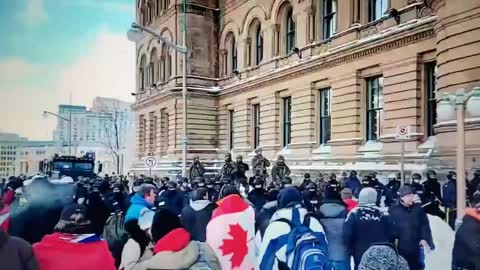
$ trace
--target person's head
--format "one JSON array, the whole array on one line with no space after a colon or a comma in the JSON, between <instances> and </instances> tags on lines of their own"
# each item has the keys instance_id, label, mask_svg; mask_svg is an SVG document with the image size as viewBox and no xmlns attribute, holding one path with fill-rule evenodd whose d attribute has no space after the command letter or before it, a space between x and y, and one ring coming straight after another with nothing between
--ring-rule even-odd
<instances>
[{"instance_id":1,"label":"person's head","mask_svg":"<svg viewBox=\"0 0 480 270\"><path fill-rule=\"evenodd\" d=\"M228 162L232 161L231 153L226 153L224 158L225 162Z\"/></svg>"},{"instance_id":2,"label":"person's head","mask_svg":"<svg viewBox=\"0 0 480 270\"><path fill-rule=\"evenodd\" d=\"M282 183L283 187L287 187L292 186L293 181L292 180L289 176L284 176L282 180Z\"/></svg>"},{"instance_id":3,"label":"person's head","mask_svg":"<svg viewBox=\"0 0 480 270\"><path fill-rule=\"evenodd\" d=\"M169 181L167 184L167 190L170 191L176 191L177 189L177 183L174 181Z\"/></svg>"},{"instance_id":4,"label":"person's head","mask_svg":"<svg viewBox=\"0 0 480 270\"><path fill-rule=\"evenodd\" d=\"M366 175L362 177L362 185L367 187L371 186L372 180L372 179L370 175Z\"/></svg>"},{"instance_id":5,"label":"person's head","mask_svg":"<svg viewBox=\"0 0 480 270\"><path fill-rule=\"evenodd\" d=\"M237 155L236 160L237 163L239 163L243 162L243 156L241 155Z\"/></svg>"},{"instance_id":6,"label":"person's head","mask_svg":"<svg viewBox=\"0 0 480 270\"><path fill-rule=\"evenodd\" d=\"M206 186L205 179L202 177L198 177L195 179L196 185L199 188L204 188Z\"/></svg>"},{"instance_id":7,"label":"person's head","mask_svg":"<svg viewBox=\"0 0 480 270\"><path fill-rule=\"evenodd\" d=\"M277 164L280 165L284 165L285 163L285 159L283 155L279 155L277 159Z\"/></svg>"},{"instance_id":8,"label":"person's head","mask_svg":"<svg viewBox=\"0 0 480 270\"><path fill-rule=\"evenodd\" d=\"M428 170L426 174L427 175L427 179L430 180L436 180L436 172L432 170Z\"/></svg>"},{"instance_id":9,"label":"person's head","mask_svg":"<svg viewBox=\"0 0 480 270\"><path fill-rule=\"evenodd\" d=\"M317 192L318 188L317 184L312 182L308 184L306 188L307 191L312 192Z\"/></svg>"},{"instance_id":10,"label":"person's head","mask_svg":"<svg viewBox=\"0 0 480 270\"><path fill-rule=\"evenodd\" d=\"M389 181L396 181L397 179L395 174L393 173L389 175L388 178Z\"/></svg>"},{"instance_id":11,"label":"person's head","mask_svg":"<svg viewBox=\"0 0 480 270\"><path fill-rule=\"evenodd\" d=\"M335 173L331 173L329 177L330 181L336 181L337 179L337 177Z\"/></svg>"},{"instance_id":12,"label":"person's head","mask_svg":"<svg viewBox=\"0 0 480 270\"><path fill-rule=\"evenodd\" d=\"M152 239L155 243L171 232L176 229L183 228L179 217L175 214L166 209L161 209L154 214L153 220L151 229Z\"/></svg>"},{"instance_id":13,"label":"person's head","mask_svg":"<svg viewBox=\"0 0 480 270\"><path fill-rule=\"evenodd\" d=\"M324 175L321 173L318 174L318 179L319 181L323 181L324 179Z\"/></svg>"},{"instance_id":14,"label":"person's head","mask_svg":"<svg viewBox=\"0 0 480 270\"><path fill-rule=\"evenodd\" d=\"M140 196L150 205L154 205L156 197L156 187L150 184L142 184L139 188L138 192L136 193Z\"/></svg>"},{"instance_id":15,"label":"person's head","mask_svg":"<svg viewBox=\"0 0 480 270\"><path fill-rule=\"evenodd\" d=\"M456 172L452 171L450 171L447 175L447 179L450 181L456 181L457 175L456 177Z\"/></svg>"},{"instance_id":16,"label":"person's head","mask_svg":"<svg viewBox=\"0 0 480 270\"><path fill-rule=\"evenodd\" d=\"M264 185L264 180L261 178L256 178L254 182L254 185L255 189L263 189Z\"/></svg>"},{"instance_id":17,"label":"person's head","mask_svg":"<svg viewBox=\"0 0 480 270\"><path fill-rule=\"evenodd\" d=\"M412 175L412 182L415 183L419 184L420 183L422 178L420 174L419 173L415 173L413 174Z\"/></svg>"},{"instance_id":18,"label":"person's head","mask_svg":"<svg viewBox=\"0 0 480 270\"><path fill-rule=\"evenodd\" d=\"M311 176L310 175L309 173L305 173L304 176L304 180L309 181L310 181Z\"/></svg>"},{"instance_id":19,"label":"person's head","mask_svg":"<svg viewBox=\"0 0 480 270\"><path fill-rule=\"evenodd\" d=\"M140 187L143 183L143 180L139 179L138 179L134 181L132 190L135 192L139 192L138 191Z\"/></svg>"},{"instance_id":20,"label":"person's head","mask_svg":"<svg viewBox=\"0 0 480 270\"><path fill-rule=\"evenodd\" d=\"M403 185L399 190L399 196L402 203L406 206L410 206L414 204L415 196L414 192L411 186L409 185Z\"/></svg>"},{"instance_id":21,"label":"person's head","mask_svg":"<svg viewBox=\"0 0 480 270\"><path fill-rule=\"evenodd\" d=\"M357 172L354 170L353 169L350 173L350 176L354 177L357 176Z\"/></svg>"},{"instance_id":22,"label":"person's head","mask_svg":"<svg viewBox=\"0 0 480 270\"><path fill-rule=\"evenodd\" d=\"M344 188L341 193L341 196L343 200L352 199L353 197L353 193L351 189L349 188Z\"/></svg>"},{"instance_id":23,"label":"person's head","mask_svg":"<svg viewBox=\"0 0 480 270\"><path fill-rule=\"evenodd\" d=\"M192 197L192 201L207 200L208 200L208 190L205 188L199 188L194 191L193 192Z\"/></svg>"},{"instance_id":24,"label":"person's head","mask_svg":"<svg viewBox=\"0 0 480 270\"><path fill-rule=\"evenodd\" d=\"M237 188L236 186L232 185L225 185L221 190L219 195L219 199L222 199L228 196L232 195L236 195L240 196L240 192Z\"/></svg>"},{"instance_id":25,"label":"person's head","mask_svg":"<svg viewBox=\"0 0 480 270\"><path fill-rule=\"evenodd\" d=\"M64 207L61 213L59 222L55 225L55 230L62 233L75 234L79 234L92 233L91 222L87 217L87 210L85 206L76 204L72 204Z\"/></svg>"},{"instance_id":26,"label":"person's head","mask_svg":"<svg viewBox=\"0 0 480 270\"><path fill-rule=\"evenodd\" d=\"M260 148L256 148L255 150L255 154L258 155L262 155L262 149Z\"/></svg>"},{"instance_id":27,"label":"person's head","mask_svg":"<svg viewBox=\"0 0 480 270\"><path fill-rule=\"evenodd\" d=\"M209 189L213 189L215 184L213 179L207 179L206 182L206 187Z\"/></svg>"},{"instance_id":28,"label":"person's head","mask_svg":"<svg viewBox=\"0 0 480 270\"><path fill-rule=\"evenodd\" d=\"M372 205L376 203L377 199L377 193L375 189L370 187L365 187L360 191L359 198L358 203L359 201L359 205Z\"/></svg>"},{"instance_id":29,"label":"person's head","mask_svg":"<svg viewBox=\"0 0 480 270\"><path fill-rule=\"evenodd\" d=\"M286 187L280 191L277 198L278 204L278 208L280 209L294 207L302 204L302 195L300 191L297 188L293 187Z\"/></svg>"},{"instance_id":30,"label":"person's head","mask_svg":"<svg viewBox=\"0 0 480 270\"><path fill-rule=\"evenodd\" d=\"M197 164L200 162L199 156L195 156L193 160L194 163Z\"/></svg>"},{"instance_id":31,"label":"person's head","mask_svg":"<svg viewBox=\"0 0 480 270\"><path fill-rule=\"evenodd\" d=\"M408 270L409 266L406 260L398 254L398 252L395 247L391 244L387 243L379 243L373 245L362 255L358 270Z\"/></svg>"}]
</instances>

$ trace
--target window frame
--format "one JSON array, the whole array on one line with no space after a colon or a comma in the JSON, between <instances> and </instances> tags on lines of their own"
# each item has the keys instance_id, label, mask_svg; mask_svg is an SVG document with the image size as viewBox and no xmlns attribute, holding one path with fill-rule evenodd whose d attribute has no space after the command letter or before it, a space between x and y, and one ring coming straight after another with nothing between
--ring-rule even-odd
<instances>
[{"instance_id":1,"label":"window frame","mask_svg":"<svg viewBox=\"0 0 480 270\"><path fill-rule=\"evenodd\" d=\"M337 1L335 0L323 0L323 34L322 32L323 39L327 39L331 37L336 33L337 27ZM331 6L331 12L327 13L328 7L327 9L329 2Z\"/></svg>"},{"instance_id":2,"label":"window frame","mask_svg":"<svg viewBox=\"0 0 480 270\"><path fill-rule=\"evenodd\" d=\"M253 145L253 149L257 149L259 147L260 143L260 104L257 103L252 105L252 125L253 137L252 141Z\"/></svg>"},{"instance_id":3,"label":"window frame","mask_svg":"<svg viewBox=\"0 0 480 270\"><path fill-rule=\"evenodd\" d=\"M385 12L388 11L389 5L389 0L369 0L368 5L368 22L371 22L379 20L385 16ZM377 11L377 8L381 9ZM380 7L378 7L379 3Z\"/></svg>"},{"instance_id":4,"label":"window frame","mask_svg":"<svg viewBox=\"0 0 480 270\"><path fill-rule=\"evenodd\" d=\"M427 138L435 135L434 126L437 122L437 117L436 110L437 106L436 93L436 62L434 61L432 62L428 62L424 64L425 76L425 99L426 115L425 124L426 134Z\"/></svg>"},{"instance_id":5,"label":"window frame","mask_svg":"<svg viewBox=\"0 0 480 270\"><path fill-rule=\"evenodd\" d=\"M319 96L318 100L319 104L318 107L319 111L318 120L318 126L319 130L318 139L319 145L326 145L331 138L331 104L332 106L331 97L331 87L319 89ZM327 106L325 103L325 97L327 100Z\"/></svg>"},{"instance_id":6,"label":"window frame","mask_svg":"<svg viewBox=\"0 0 480 270\"><path fill-rule=\"evenodd\" d=\"M234 110L232 109L228 111L228 149L231 150L234 148L235 139L234 136Z\"/></svg>"},{"instance_id":7,"label":"window frame","mask_svg":"<svg viewBox=\"0 0 480 270\"><path fill-rule=\"evenodd\" d=\"M256 32L255 35L255 53L256 51L255 58L255 64L258 65L260 64L263 59L264 41L262 34L261 27L259 24Z\"/></svg>"},{"instance_id":8,"label":"window frame","mask_svg":"<svg viewBox=\"0 0 480 270\"><path fill-rule=\"evenodd\" d=\"M296 44L296 24L294 20L293 19L293 9L291 6L286 13L285 24L285 44L286 54L290 54L293 48L295 48Z\"/></svg>"},{"instance_id":9,"label":"window frame","mask_svg":"<svg viewBox=\"0 0 480 270\"><path fill-rule=\"evenodd\" d=\"M232 72L238 69L238 53L236 44L235 39L236 38L232 37L231 44L230 43L231 49L230 47L231 53L231 66Z\"/></svg>"},{"instance_id":10,"label":"window frame","mask_svg":"<svg viewBox=\"0 0 480 270\"><path fill-rule=\"evenodd\" d=\"M292 119L291 115L292 109L292 100L291 96L287 96L289 97L283 97L282 100L282 106L283 110L282 117L282 147L286 147L291 143L292 135L292 127L291 129L292 123L291 124Z\"/></svg>"},{"instance_id":11,"label":"window frame","mask_svg":"<svg viewBox=\"0 0 480 270\"><path fill-rule=\"evenodd\" d=\"M382 126L384 103L384 77L381 75L377 76L366 78L366 132L365 136L367 141L378 141L382 134ZM375 125L373 125L373 121L375 121ZM375 130L371 129L375 126Z\"/></svg>"}]
</instances>

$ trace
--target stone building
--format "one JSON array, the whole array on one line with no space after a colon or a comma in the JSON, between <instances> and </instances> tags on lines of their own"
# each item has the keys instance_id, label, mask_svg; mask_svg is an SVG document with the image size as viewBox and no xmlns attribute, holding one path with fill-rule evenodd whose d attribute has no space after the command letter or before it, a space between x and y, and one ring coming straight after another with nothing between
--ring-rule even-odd
<instances>
[{"instance_id":1,"label":"stone building","mask_svg":"<svg viewBox=\"0 0 480 270\"><path fill-rule=\"evenodd\" d=\"M400 143L394 136L398 125L410 125L410 138L406 143L406 170L411 172L434 168L447 168L455 165L455 122L436 123L436 107L442 93L464 88L468 91L480 84L480 0L235 0L189 0L186 9L187 46L190 51L187 58L188 110L188 160L197 155L213 165L228 151L250 158L257 147L261 147L268 158L275 160L278 155L283 154L294 172L360 170L393 171L399 169ZM182 124L181 73L182 55L147 35L137 46L137 84L136 101L133 106L137 119L137 172L145 171L142 160L151 154L160 161L154 171L157 175L180 170ZM154 0L136 0L137 22L158 32L173 43L182 44L183 10L182 1ZM467 119L467 169L478 165L479 131L479 119Z\"/></svg>"}]
</instances>

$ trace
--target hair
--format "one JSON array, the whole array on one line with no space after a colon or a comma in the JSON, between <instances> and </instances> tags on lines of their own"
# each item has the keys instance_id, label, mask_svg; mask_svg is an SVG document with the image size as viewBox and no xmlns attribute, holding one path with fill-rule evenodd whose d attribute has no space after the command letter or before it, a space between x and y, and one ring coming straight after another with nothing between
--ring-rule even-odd
<instances>
[{"instance_id":1,"label":"hair","mask_svg":"<svg viewBox=\"0 0 480 270\"><path fill-rule=\"evenodd\" d=\"M154 216L151 229L152 236L152 240L156 243L157 242L166 235L172 231L179 228L183 228L179 217L175 214L166 209L160 209Z\"/></svg>"},{"instance_id":2,"label":"hair","mask_svg":"<svg viewBox=\"0 0 480 270\"><path fill-rule=\"evenodd\" d=\"M192 197L192 201L204 200L205 198L208 194L208 190L205 188L197 188L193 193Z\"/></svg>"},{"instance_id":3,"label":"hair","mask_svg":"<svg viewBox=\"0 0 480 270\"><path fill-rule=\"evenodd\" d=\"M152 190L155 191L156 189L154 185L148 184L142 184L137 192L137 194L143 197L150 195L150 194Z\"/></svg>"}]
</instances>

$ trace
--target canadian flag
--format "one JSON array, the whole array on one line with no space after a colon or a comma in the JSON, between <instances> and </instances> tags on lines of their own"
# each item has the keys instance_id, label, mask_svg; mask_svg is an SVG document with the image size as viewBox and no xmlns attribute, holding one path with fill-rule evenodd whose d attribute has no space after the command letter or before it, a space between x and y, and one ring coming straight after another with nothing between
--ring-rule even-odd
<instances>
[{"instance_id":1,"label":"canadian flag","mask_svg":"<svg viewBox=\"0 0 480 270\"><path fill-rule=\"evenodd\" d=\"M207 227L207 243L215 252L220 262L222 269L227 270L253 270L256 264L255 249L255 226L254 228L255 216L254 211L239 195L230 195L217 202L218 208L214 210L212 217Z\"/></svg>"}]
</instances>

